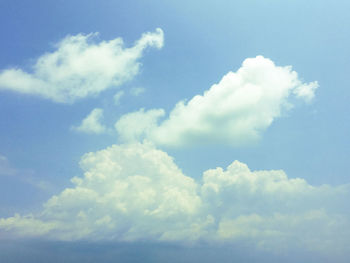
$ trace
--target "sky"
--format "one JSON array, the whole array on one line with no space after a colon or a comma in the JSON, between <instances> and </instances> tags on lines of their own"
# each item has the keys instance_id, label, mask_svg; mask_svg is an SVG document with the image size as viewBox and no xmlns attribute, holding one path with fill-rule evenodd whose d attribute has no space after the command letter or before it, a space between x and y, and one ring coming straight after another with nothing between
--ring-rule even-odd
<instances>
[{"instance_id":1,"label":"sky","mask_svg":"<svg viewBox=\"0 0 350 263\"><path fill-rule=\"evenodd\" d=\"M108 0L44 1L1 0L0 5L0 186L0 257L7 262L66 262L193 262L345 262L349 256L350 226L348 157L350 153L350 131L348 75L350 66L349 1L298 1L265 0L233 1Z\"/></svg>"}]
</instances>

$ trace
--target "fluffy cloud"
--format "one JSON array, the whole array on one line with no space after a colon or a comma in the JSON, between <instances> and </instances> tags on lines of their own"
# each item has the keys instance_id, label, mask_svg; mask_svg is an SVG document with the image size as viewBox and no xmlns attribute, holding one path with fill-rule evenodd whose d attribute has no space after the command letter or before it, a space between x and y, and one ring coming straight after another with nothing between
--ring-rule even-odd
<instances>
[{"instance_id":1,"label":"fluffy cloud","mask_svg":"<svg viewBox=\"0 0 350 263\"><path fill-rule=\"evenodd\" d=\"M72 129L79 132L94 134L99 134L104 133L108 130L107 129L102 123L101 125L101 120L103 117L103 110L99 108L94 108L91 112L86 118L82 120L82 123L78 126L77 127L73 126Z\"/></svg>"},{"instance_id":2,"label":"fluffy cloud","mask_svg":"<svg viewBox=\"0 0 350 263\"><path fill-rule=\"evenodd\" d=\"M246 164L235 161L225 169L219 168L205 171L201 182L194 181L191 177L185 176L175 164L170 156L148 143L137 144L115 145L97 152L84 155L80 164L85 172L83 177L72 178L73 187L66 189L46 202L41 213L25 216L16 215L13 217L0 219L0 230L22 236L41 236L52 239L69 240L83 239L88 240L114 240L118 241L147 240L192 242L201 241L222 243L249 242L260 248L276 252L285 249L304 249L321 253L346 253L350 235L349 209L347 203L350 192L350 185L335 187L326 185L314 187L301 178L289 179L283 171L251 171Z\"/></svg>"},{"instance_id":3,"label":"fluffy cloud","mask_svg":"<svg viewBox=\"0 0 350 263\"><path fill-rule=\"evenodd\" d=\"M274 251L278 250L282 251L298 249L330 253L336 253L340 251L344 253L350 232L341 229L348 229L350 223L349 218L349 211L346 202L350 195L350 185L345 185L334 187L328 185L314 186L307 183L304 179L298 178L289 179L282 170L259 171L251 171L246 164L235 161L225 169L217 168L204 172L201 190L202 201L207 207L207 213L215 215L218 219L217 223L216 238L230 242L243 240L251 242L263 249Z\"/></svg>"},{"instance_id":4,"label":"fluffy cloud","mask_svg":"<svg viewBox=\"0 0 350 263\"><path fill-rule=\"evenodd\" d=\"M306 101L304 102L310 102L313 100L315 93L315 91L318 87L318 83L316 82L311 82L313 83L305 84L301 85L297 87L297 88L293 90L293 94L295 94L297 98L302 98Z\"/></svg>"},{"instance_id":5,"label":"fluffy cloud","mask_svg":"<svg viewBox=\"0 0 350 263\"><path fill-rule=\"evenodd\" d=\"M202 144L219 143L237 145L252 141L257 140L262 132L271 125L274 120L282 115L284 111L288 110L293 106L291 102L291 95L308 102L312 100L315 91L318 86L317 82L303 83L299 80L298 75L290 66L283 67L277 66L269 59L260 56L246 59L243 63L241 68L236 72L228 72L219 83L214 85L202 95L195 96L187 102L180 101L170 113L168 118L152 130L145 131L146 137L157 144L171 146L182 146L194 144ZM123 117L124 126L127 127L126 123Z\"/></svg>"},{"instance_id":6,"label":"fluffy cloud","mask_svg":"<svg viewBox=\"0 0 350 263\"><path fill-rule=\"evenodd\" d=\"M116 129L119 135L119 139L123 141L133 142L142 140L148 137L146 136L151 133L157 126L157 122L159 118L165 115L165 111L161 109L153 109L145 112L144 109L140 109L139 111L123 115L115 125L115 129Z\"/></svg>"},{"instance_id":7,"label":"fluffy cloud","mask_svg":"<svg viewBox=\"0 0 350 263\"><path fill-rule=\"evenodd\" d=\"M81 161L81 167L86 172L83 178L73 178L74 187L66 189L58 196L54 196L45 204L42 212L36 219L32 216L24 217L17 216L0 220L0 228L13 229L19 233L27 235L23 225L36 225L40 222L47 226L35 235L44 234L52 238L71 240L83 238L100 239L132 240L145 238L156 239L171 239L176 238L191 239L190 233L197 228L192 228L196 221L193 217L197 215L201 202L197 192L197 185L192 178L184 176L171 158L165 153L155 149L150 145L136 145L113 146L99 152L86 154Z\"/></svg>"},{"instance_id":8,"label":"fluffy cloud","mask_svg":"<svg viewBox=\"0 0 350 263\"><path fill-rule=\"evenodd\" d=\"M161 48L163 45L163 31L158 28L154 33L149 32L144 34L131 48L123 48L123 39L119 38L108 41L95 42L96 34L68 36L58 43L54 52L44 54L38 58L32 68L30 73L18 68L14 68L3 70L0 74L0 89L16 91L21 93L37 95L57 102L66 103L70 103L82 98L96 95L109 88L118 86L131 79L139 72L140 64L138 61L147 47Z\"/></svg>"}]
</instances>

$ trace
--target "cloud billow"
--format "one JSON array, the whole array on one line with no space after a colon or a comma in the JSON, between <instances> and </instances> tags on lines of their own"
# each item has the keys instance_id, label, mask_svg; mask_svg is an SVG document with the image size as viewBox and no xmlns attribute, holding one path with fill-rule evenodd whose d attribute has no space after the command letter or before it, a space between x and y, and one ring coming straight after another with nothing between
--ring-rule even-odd
<instances>
[{"instance_id":1,"label":"cloud billow","mask_svg":"<svg viewBox=\"0 0 350 263\"><path fill-rule=\"evenodd\" d=\"M136 144L114 145L103 150L84 155L80 164L85 173L83 177L76 177L72 179L73 186L50 198L44 205L40 213L0 219L0 231L10 233L23 237L38 237L57 240L95 240L133 241L142 240L165 241L185 243L201 241L219 243L249 242L262 249L277 252L281 249L302 249L321 253L346 252L345 244L349 243L349 213L346 204L350 194L350 185L334 187L328 185L314 186L299 178L290 179L282 170L260 171L251 171L246 164L235 161L225 169L217 168L204 172L201 183L183 174L168 154L156 148L150 143Z\"/></svg>"},{"instance_id":2,"label":"cloud billow","mask_svg":"<svg viewBox=\"0 0 350 263\"><path fill-rule=\"evenodd\" d=\"M116 125L117 131L122 139L129 138L141 140L146 138L159 145L178 147L203 144L228 144L234 146L245 144L259 139L262 133L272 124L274 120L282 116L283 112L287 111L293 107L292 98L300 99L308 103L313 99L315 91L318 87L318 82L304 83L298 78L298 74L289 66L284 67L276 66L272 60L259 56L245 60L237 72L228 72L219 83L214 85L202 95L197 95L188 101L180 101L173 109L165 120L159 121L161 114L150 120L152 129L146 128L143 133L138 132L137 136L132 136L134 130L128 128L127 120L132 123L142 119L150 118L152 110L148 112L143 110L138 113L132 113L124 115ZM158 122L158 125L153 125Z\"/></svg>"}]
</instances>

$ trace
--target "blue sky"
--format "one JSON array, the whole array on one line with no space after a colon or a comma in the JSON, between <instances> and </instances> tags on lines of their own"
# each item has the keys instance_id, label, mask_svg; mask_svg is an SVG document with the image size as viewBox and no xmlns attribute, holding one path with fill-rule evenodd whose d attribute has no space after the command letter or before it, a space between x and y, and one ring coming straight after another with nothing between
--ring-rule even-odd
<instances>
[{"instance_id":1,"label":"blue sky","mask_svg":"<svg viewBox=\"0 0 350 263\"><path fill-rule=\"evenodd\" d=\"M62 248L73 263L83 259L80 248L97 247L95 256L106 255L105 261L109 262L115 258L137 262L137 258L129 257L135 249L144 254L144 245L160 250L161 256L150 253L146 256L153 262L182 253L182 261L186 262L219 254L222 261L239 260L256 262L261 254L266 262L289 257L296 252L300 257L297 262L325 261L334 256L340 261L347 257L346 244L349 240L340 230L349 226L349 210L345 203L350 192L348 167L350 122L348 111L349 27L348 2L310 1L181 1L37 1L26 2L2 0L0 4L0 29L2 33L0 48L0 255L6 255L8 262L22 262L14 247L22 248L24 258L28 257L34 261L47 255L38 251L43 244L49 247L53 258L58 257L57 247ZM123 247L123 253L112 254L114 247ZM67 242L73 242L78 250L67 249ZM203 256L203 250L212 251L212 255Z\"/></svg>"}]
</instances>

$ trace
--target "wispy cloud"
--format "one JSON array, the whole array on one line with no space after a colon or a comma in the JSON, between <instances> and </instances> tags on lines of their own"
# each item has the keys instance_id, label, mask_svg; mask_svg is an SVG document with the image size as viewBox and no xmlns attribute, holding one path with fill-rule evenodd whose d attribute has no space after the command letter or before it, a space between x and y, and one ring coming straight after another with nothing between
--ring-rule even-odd
<instances>
[{"instance_id":1,"label":"wispy cloud","mask_svg":"<svg viewBox=\"0 0 350 263\"><path fill-rule=\"evenodd\" d=\"M16 174L16 169L13 168L10 164L6 156L0 155L0 176L11 176Z\"/></svg>"},{"instance_id":2,"label":"wispy cloud","mask_svg":"<svg viewBox=\"0 0 350 263\"><path fill-rule=\"evenodd\" d=\"M24 170L18 169L12 165L6 156L2 155L0 155L0 176L10 176L17 180L18 180L24 183L29 184L37 188L38 189L45 191L51 190L53 187L48 181L36 179L33 171L29 170Z\"/></svg>"},{"instance_id":3,"label":"wispy cloud","mask_svg":"<svg viewBox=\"0 0 350 263\"><path fill-rule=\"evenodd\" d=\"M142 56L145 49L149 47L161 48L163 45L163 31L159 28L154 32L144 33L140 39L131 48L124 48L123 40L119 38L107 41L96 42L97 34L80 34L73 36L68 36L58 43L54 52L44 54L38 58L36 62L32 67L31 72L27 72L19 68L12 68L3 70L0 74L0 89L13 91L21 93L37 95L57 102L66 103L71 103L79 99L96 95L109 88L118 86L131 79L139 72L140 64L139 60Z\"/></svg>"},{"instance_id":4,"label":"wispy cloud","mask_svg":"<svg viewBox=\"0 0 350 263\"><path fill-rule=\"evenodd\" d=\"M131 89L130 90L130 94L133 96L138 96L145 92L146 90L145 88L141 87L136 87Z\"/></svg>"},{"instance_id":5,"label":"wispy cloud","mask_svg":"<svg viewBox=\"0 0 350 263\"><path fill-rule=\"evenodd\" d=\"M118 91L113 97L114 103L115 105L119 105L120 103L121 98L124 96L124 91Z\"/></svg>"}]
</instances>

